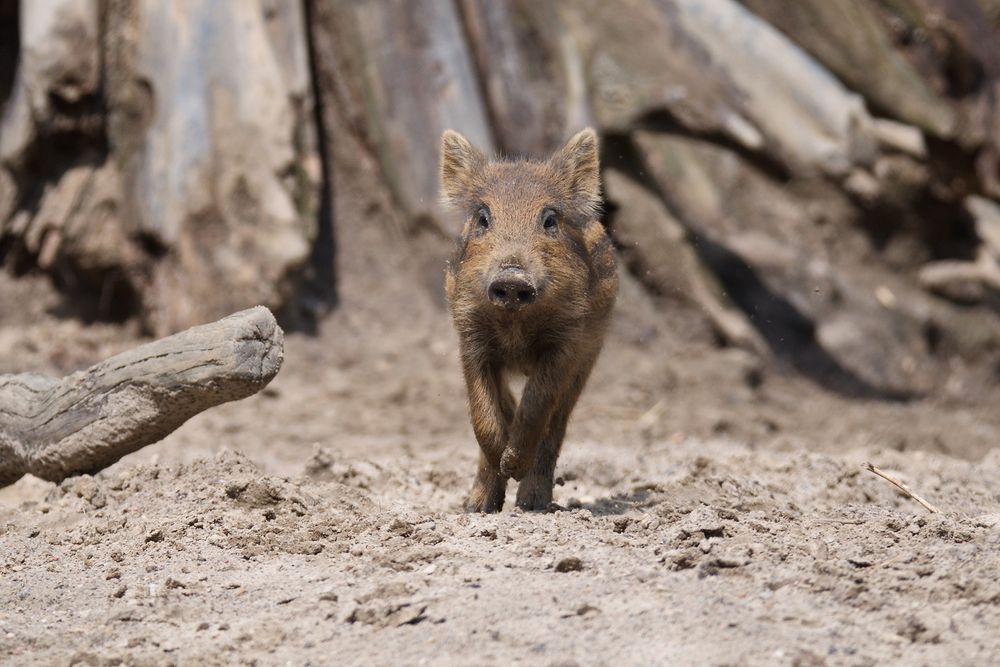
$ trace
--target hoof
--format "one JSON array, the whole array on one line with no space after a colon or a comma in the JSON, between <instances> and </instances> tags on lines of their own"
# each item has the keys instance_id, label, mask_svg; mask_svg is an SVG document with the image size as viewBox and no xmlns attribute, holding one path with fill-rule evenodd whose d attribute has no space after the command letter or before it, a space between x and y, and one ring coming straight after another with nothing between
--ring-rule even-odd
<instances>
[{"instance_id":1,"label":"hoof","mask_svg":"<svg viewBox=\"0 0 1000 667\"><path fill-rule=\"evenodd\" d=\"M495 513L500 512L504 504L506 489L506 479L493 478L492 483L482 484L477 482L463 504L463 509L470 513Z\"/></svg>"},{"instance_id":2,"label":"hoof","mask_svg":"<svg viewBox=\"0 0 1000 667\"><path fill-rule=\"evenodd\" d=\"M539 480L536 478L528 478L521 483L518 489L516 506L526 511L549 511L554 505L557 509L559 507L552 502L552 484L546 480Z\"/></svg>"},{"instance_id":3,"label":"hoof","mask_svg":"<svg viewBox=\"0 0 1000 667\"><path fill-rule=\"evenodd\" d=\"M462 509L470 514L495 514L503 509L503 502L488 502L481 500L475 500L469 497L462 505Z\"/></svg>"},{"instance_id":4,"label":"hoof","mask_svg":"<svg viewBox=\"0 0 1000 667\"><path fill-rule=\"evenodd\" d=\"M463 504L463 510L468 513L496 513L501 511L503 502L491 499L473 498L467 498Z\"/></svg>"}]
</instances>

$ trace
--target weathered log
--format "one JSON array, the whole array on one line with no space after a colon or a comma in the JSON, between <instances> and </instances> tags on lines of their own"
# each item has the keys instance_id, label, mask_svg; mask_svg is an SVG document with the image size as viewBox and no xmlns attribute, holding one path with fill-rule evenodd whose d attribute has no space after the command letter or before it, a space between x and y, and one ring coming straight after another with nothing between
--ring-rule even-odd
<instances>
[{"instance_id":1,"label":"weathered log","mask_svg":"<svg viewBox=\"0 0 1000 667\"><path fill-rule=\"evenodd\" d=\"M743 310L775 354L786 358L833 389L852 395L896 395L900 387L923 390L931 383L924 370L906 361L923 353L926 295L898 287L892 317L886 317L887 307L872 296L885 279L867 275L839 256L826 239L828 220L851 220L850 202L836 189L816 181L798 186L807 198L793 188L782 188L743 159L708 143L667 134L636 131L635 143L645 168L667 206L698 241L699 254L720 280L726 295ZM863 231L842 227L838 232L846 247L864 247Z\"/></svg>"},{"instance_id":2,"label":"weathered log","mask_svg":"<svg viewBox=\"0 0 1000 667\"><path fill-rule=\"evenodd\" d=\"M931 292L960 303L974 304L986 301L993 295L1000 295L1000 266L988 252L983 251L975 261L945 260L930 262L923 267L918 274L918 280L925 289Z\"/></svg>"},{"instance_id":3,"label":"weathered log","mask_svg":"<svg viewBox=\"0 0 1000 667\"><path fill-rule=\"evenodd\" d=\"M481 85L487 114L495 134L496 147L502 154L540 157L553 153L578 128L588 123L584 86L573 86L569 76L574 70L567 61L565 42L571 41L557 4L518 0L500 3L487 0L460 0L459 7L467 39Z\"/></svg>"},{"instance_id":4,"label":"weathered log","mask_svg":"<svg viewBox=\"0 0 1000 667\"><path fill-rule=\"evenodd\" d=\"M315 224L321 177L302 3L259 0L230 3L195 0L184 2L103 3L96 0L20 1L16 69L12 89L0 103L0 242L13 249L9 258L63 277L57 284L78 293L107 295L93 315L114 320L137 314L155 335L166 335L258 303L280 309L293 303L318 232Z\"/></svg>"},{"instance_id":5,"label":"weathered log","mask_svg":"<svg viewBox=\"0 0 1000 667\"><path fill-rule=\"evenodd\" d=\"M440 203L437 163L441 131L448 128L456 129L489 153L494 153L493 134L456 4L426 0L406 2L394 0L390 2L370 3L341 2L352 10L345 18L354 20L355 32L353 37L364 56L363 86L367 92L368 124L374 138L385 181L399 204L410 218L438 225L450 235L459 229L444 222L451 219Z\"/></svg>"},{"instance_id":6,"label":"weathered log","mask_svg":"<svg viewBox=\"0 0 1000 667\"><path fill-rule=\"evenodd\" d=\"M612 232L626 262L646 287L659 296L698 307L720 339L728 343L764 355L768 354L766 344L742 312L733 305L716 277L697 254L691 235L655 195L615 170L607 170L604 175L604 184L607 197L616 207Z\"/></svg>"},{"instance_id":7,"label":"weathered log","mask_svg":"<svg viewBox=\"0 0 1000 667\"><path fill-rule=\"evenodd\" d=\"M837 2L822 0L802 0L792 3L775 0L739 0L746 6L780 30L798 45L827 67L851 88L873 102L877 108L886 110L891 116L939 136L951 136L955 125L955 113L944 99L937 96L913 66L894 45L888 22L881 20L878 4L861 0L844 0Z\"/></svg>"},{"instance_id":8,"label":"weathered log","mask_svg":"<svg viewBox=\"0 0 1000 667\"><path fill-rule=\"evenodd\" d=\"M245 398L264 388L277 373L283 360L283 333L268 308L258 307L129 350L89 368L58 380L34 373L0 376L0 487L11 483L28 473L55 483L75 474L95 473L140 448L160 440L196 414L221 403Z\"/></svg>"}]
</instances>

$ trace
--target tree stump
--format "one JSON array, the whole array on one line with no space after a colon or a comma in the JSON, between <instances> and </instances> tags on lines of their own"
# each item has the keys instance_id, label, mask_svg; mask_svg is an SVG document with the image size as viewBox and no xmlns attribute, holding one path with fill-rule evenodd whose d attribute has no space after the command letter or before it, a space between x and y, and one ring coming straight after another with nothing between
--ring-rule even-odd
<instances>
[{"instance_id":1,"label":"tree stump","mask_svg":"<svg viewBox=\"0 0 1000 667\"><path fill-rule=\"evenodd\" d=\"M56 483L72 475L96 472L151 443L157 442L196 414L221 403L245 398L263 389L277 373L283 360L283 334L270 310L259 306L126 351L90 368L59 379L31 373L0 376L0 486L11 484L27 473Z\"/></svg>"}]
</instances>

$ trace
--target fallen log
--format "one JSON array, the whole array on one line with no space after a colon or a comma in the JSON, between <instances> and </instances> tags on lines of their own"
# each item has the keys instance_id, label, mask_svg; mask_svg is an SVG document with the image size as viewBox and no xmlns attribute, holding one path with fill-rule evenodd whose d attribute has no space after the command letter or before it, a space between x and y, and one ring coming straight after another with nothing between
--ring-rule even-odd
<instances>
[{"instance_id":1,"label":"fallen log","mask_svg":"<svg viewBox=\"0 0 1000 667\"><path fill-rule=\"evenodd\" d=\"M241 399L260 391L277 373L283 360L283 333L268 308L256 307L123 352L90 368L59 379L32 373L0 376L0 488L28 473L56 483L72 475L96 472L151 443L157 442L196 414L221 403Z\"/></svg>"}]
</instances>

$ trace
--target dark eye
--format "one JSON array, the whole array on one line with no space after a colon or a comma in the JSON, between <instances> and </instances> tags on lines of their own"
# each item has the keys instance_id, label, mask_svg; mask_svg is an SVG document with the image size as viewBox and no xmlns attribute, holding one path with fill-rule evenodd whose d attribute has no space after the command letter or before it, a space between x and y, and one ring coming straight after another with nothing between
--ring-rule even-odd
<instances>
[{"instance_id":1,"label":"dark eye","mask_svg":"<svg viewBox=\"0 0 1000 667\"><path fill-rule=\"evenodd\" d=\"M488 214L485 210L479 210L476 215L476 227L480 230L487 230L490 226L490 222Z\"/></svg>"},{"instance_id":2,"label":"dark eye","mask_svg":"<svg viewBox=\"0 0 1000 667\"><path fill-rule=\"evenodd\" d=\"M553 212L549 211L544 214L542 225L544 230L551 232L557 229L558 224L557 215Z\"/></svg>"}]
</instances>

